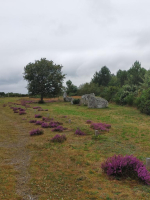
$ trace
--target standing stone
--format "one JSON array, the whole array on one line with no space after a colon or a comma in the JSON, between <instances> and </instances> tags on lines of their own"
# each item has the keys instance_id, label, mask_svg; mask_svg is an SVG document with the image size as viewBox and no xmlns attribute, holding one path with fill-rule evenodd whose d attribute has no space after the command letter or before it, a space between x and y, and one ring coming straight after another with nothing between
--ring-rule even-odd
<instances>
[{"instance_id":1,"label":"standing stone","mask_svg":"<svg viewBox=\"0 0 150 200\"><path fill-rule=\"evenodd\" d=\"M100 97L94 97L90 96L90 98L88 100L88 108L104 108L108 107L108 101Z\"/></svg>"},{"instance_id":2,"label":"standing stone","mask_svg":"<svg viewBox=\"0 0 150 200\"><path fill-rule=\"evenodd\" d=\"M72 102L73 100L73 98L72 97L68 97L66 92L64 92L63 97L64 101L67 102Z\"/></svg>"}]
</instances>

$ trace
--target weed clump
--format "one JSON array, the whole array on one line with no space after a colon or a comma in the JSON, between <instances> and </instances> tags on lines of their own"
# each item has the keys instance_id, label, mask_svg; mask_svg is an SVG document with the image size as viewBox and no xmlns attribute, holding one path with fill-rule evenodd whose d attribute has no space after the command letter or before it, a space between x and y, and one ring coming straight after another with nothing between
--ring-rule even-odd
<instances>
[{"instance_id":1,"label":"weed clump","mask_svg":"<svg viewBox=\"0 0 150 200\"><path fill-rule=\"evenodd\" d=\"M145 184L150 185L150 172L147 171L146 167L142 162L132 155L128 155L124 156L120 155L114 155L114 156L109 158L103 163L102 163L101 167L105 174L106 172L108 176L113 176L117 178L123 177L125 178L129 177L132 178L137 179Z\"/></svg>"},{"instance_id":2,"label":"weed clump","mask_svg":"<svg viewBox=\"0 0 150 200\"><path fill-rule=\"evenodd\" d=\"M54 136L51 140L53 142L57 142L61 143L65 141L66 140L67 140L66 136L64 135L58 135L58 134Z\"/></svg>"},{"instance_id":3,"label":"weed clump","mask_svg":"<svg viewBox=\"0 0 150 200\"><path fill-rule=\"evenodd\" d=\"M30 136L41 135L45 132L41 129L36 129L31 131L30 132Z\"/></svg>"}]
</instances>

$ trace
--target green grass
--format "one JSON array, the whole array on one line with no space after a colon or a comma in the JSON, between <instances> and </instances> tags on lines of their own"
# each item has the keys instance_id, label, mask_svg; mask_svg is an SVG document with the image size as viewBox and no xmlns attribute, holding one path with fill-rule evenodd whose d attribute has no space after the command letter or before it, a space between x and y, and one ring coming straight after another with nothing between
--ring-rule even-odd
<instances>
[{"instance_id":1,"label":"green grass","mask_svg":"<svg viewBox=\"0 0 150 200\"><path fill-rule=\"evenodd\" d=\"M30 159L30 164L28 170L30 177L27 187L31 188L32 195L38 195L40 200L53 199L77 199L123 199L150 199L149 186L145 186L134 180L120 180L110 179L107 175L102 173L101 167L101 163L114 154L130 155L132 154L145 163L147 157L149 157L150 147L150 127L149 125L150 117L140 113L137 109L130 107L124 107L109 103L109 107L105 109L89 109L84 106L69 105L71 103L61 102L46 103L40 106L44 109L48 109L48 111L36 111L31 108L27 108L27 115L21 116L13 113L9 107L2 107L3 103L7 103L13 101L19 102L18 98L2 98L0 104L1 108L0 119L0 124L3 131L0 135L0 141L4 144L18 141L18 136L20 139L23 129L26 134L27 141L25 150L29 151ZM0 166L0 184L0 199L16 199L22 198L17 195L15 190L17 179L16 175L17 171L12 164L5 162L15 154L16 149L8 148L4 146L0 148L0 160L2 164ZM67 137L67 141L61 144L51 143L50 140L56 133L51 131L51 129L44 129L44 134L40 136L34 137L29 137L29 131L36 127L41 127L29 123L29 120L34 119L35 113L41 113L44 117L48 116L52 117L57 121L62 122L64 127L69 128L64 133ZM98 136L95 136L94 131L90 126L86 124L86 120L91 120L94 122L104 122L111 125L110 132L105 132ZM85 136L77 136L73 134L78 127L88 134ZM35 103L30 105L33 107L39 105ZM67 119L62 117L67 115ZM4 176L8 177L4 180ZM68 122L71 118L71 123Z\"/></svg>"}]
</instances>

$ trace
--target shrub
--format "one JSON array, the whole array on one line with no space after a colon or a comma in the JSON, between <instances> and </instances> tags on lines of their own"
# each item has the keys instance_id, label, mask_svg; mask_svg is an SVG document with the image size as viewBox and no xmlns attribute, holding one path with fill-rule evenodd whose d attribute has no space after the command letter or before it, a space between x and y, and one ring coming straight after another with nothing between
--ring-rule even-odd
<instances>
[{"instance_id":1,"label":"shrub","mask_svg":"<svg viewBox=\"0 0 150 200\"><path fill-rule=\"evenodd\" d=\"M66 136L64 135L58 135L58 134L54 136L51 140L53 142L57 142L61 143L65 141L66 140L67 140Z\"/></svg>"},{"instance_id":2,"label":"shrub","mask_svg":"<svg viewBox=\"0 0 150 200\"><path fill-rule=\"evenodd\" d=\"M64 128L62 126L58 126L53 129L51 130L54 131L63 132Z\"/></svg>"},{"instance_id":3,"label":"shrub","mask_svg":"<svg viewBox=\"0 0 150 200\"><path fill-rule=\"evenodd\" d=\"M36 123L36 125L40 125L44 122L42 121L36 121L35 125Z\"/></svg>"},{"instance_id":4,"label":"shrub","mask_svg":"<svg viewBox=\"0 0 150 200\"><path fill-rule=\"evenodd\" d=\"M44 128L48 128L49 126L50 125L44 122L40 125Z\"/></svg>"},{"instance_id":5,"label":"shrub","mask_svg":"<svg viewBox=\"0 0 150 200\"><path fill-rule=\"evenodd\" d=\"M25 111L25 109L21 108L19 108L19 111Z\"/></svg>"},{"instance_id":6,"label":"shrub","mask_svg":"<svg viewBox=\"0 0 150 200\"><path fill-rule=\"evenodd\" d=\"M87 135L83 132L78 128L75 132L76 135Z\"/></svg>"},{"instance_id":7,"label":"shrub","mask_svg":"<svg viewBox=\"0 0 150 200\"><path fill-rule=\"evenodd\" d=\"M6 104L3 104L3 107L6 107Z\"/></svg>"},{"instance_id":8,"label":"shrub","mask_svg":"<svg viewBox=\"0 0 150 200\"><path fill-rule=\"evenodd\" d=\"M100 123L92 123L90 127L94 129L95 130L105 131L109 131L109 128L112 126L110 124Z\"/></svg>"},{"instance_id":9,"label":"shrub","mask_svg":"<svg viewBox=\"0 0 150 200\"><path fill-rule=\"evenodd\" d=\"M36 120L30 120L29 123L36 123L38 121Z\"/></svg>"},{"instance_id":10,"label":"shrub","mask_svg":"<svg viewBox=\"0 0 150 200\"><path fill-rule=\"evenodd\" d=\"M43 115L37 114L35 114L35 118L41 118L42 116Z\"/></svg>"},{"instance_id":11,"label":"shrub","mask_svg":"<svg viewBox=\"0 0 150 200\"><path fill-rule=\"evenodd\" d=\"M39 135L43 134L45 132L41 129L36 129L31 131L30 132L30 136Z\"/></svg>"},{"instance_id":12,"label":"shrub","mask_svg":"<svg viewBox=\"0 0 150 200\"><path fill-rule=\"evenodd\" d=\"M128 177L140 180L141 181L146 184L150 185L150 172L148 172L146 168L141 161L140 161L135 157L132 155L128 155L124 156L120 155L114 155L114 156L109 158L103 163L102 163L101 167L104 172L107 173L108 176L112 176L117 177L115 178L122 177L126 178Z\"/></svg>"},{"instance_id":13,"label":"shrub","mask_svg":"<svg viewBox=\"0 0 150 200\"><path fill-rule=\"evenodd\" d=\"M93 122L91 120L87 120L86 122L87 124L91 124Z\"/></svg>"},{"instance_id":14,"label":"shrub","mask_svg":"<svg viewBox=\"0 0 150 200\"><path fill-rule=\"evenodd\" d=\"M19 111L19 115L23 115L27 113L24 111Z\"/></svg>"},{"instance_id":15,"label":"shrub","mask_svg":"<svg viewBox=\"0 0 150 200\"><path fill-rule=\"evenodd\" d=\"M73 104L79 104L80 103L80 99L74 99L73 102Z\"/></svg>"},{"instance_id":16,"label":"shrub","mask_svg":"<svg viewBox=\"0 0 150 200\"><path fill-rule=\"evenodd\" d=\"M34 109L38 109L42 107L37 106L35 107L32 108Z\"/></svg>"},{"instance_id":17,"label":"shrub","mask_svg":"<svg viewBox=\"0 0 150 200\"><path fill-rule=\"evenodd\" d=\"M53 123L53 121L49 123L49 127L52 128L53 128L57 127L60 123L59 122L55 122L55 120Z\"/></svg>"}]
</instances>

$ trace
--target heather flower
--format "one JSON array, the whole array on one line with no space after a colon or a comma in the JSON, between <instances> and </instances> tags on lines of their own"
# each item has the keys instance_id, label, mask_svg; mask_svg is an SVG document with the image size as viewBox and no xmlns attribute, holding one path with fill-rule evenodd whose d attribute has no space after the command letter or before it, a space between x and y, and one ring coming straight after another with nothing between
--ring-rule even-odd
<instances>
[{"instance_id":1,"label":"heather flower","mask_svg":"<svg viewBox=\"0 0 150 200\"><path fill-rule=\"evenodd\" d=\"M30 132L30 136L39 135L43 134L44 133L42 129L36 129L31 131Z\"/></svg>"},{"instance_id":2,"label":"heather flower","mask_svg":"<svg viewBox=\"0 0 150 200\"><path fill-rule=\"evenodd\" d=\"M24 111L19 111L19 115L22 115L27 113Z\"/></svg>"},{"instance_id":3,"label":"heather flower","mask_svg":"<svg viewBox=\"0 0 150 200\"><path fill-rule=\"evenodd\" d=\"M78 128L75 132L76 135L87 135L83 132Z\"/></svg>"},{"instance_id":4,"label":"heather flower","mask_svg":"<svg viewBox=\"0 0 150 200\"><path fill-rule=\"evenodd\" d=\"M42 121L36 121L35 125L36 123L36 125L40 125L44 122Z\"/></svg>"},{"instance_id":5,"label":"heather flower","mask_svg":"<svg viewBox=\"0 0 150 200\"><path fill-rule=\"evenodd\" d=\"M49 127L52 128L54 128L58 126L59 124L59 122L57 122L53 121L49 123Z\"/></svg>"},{"instance_id":6,"label":"heather flower","mask_svg":"<svg viewBox=\"0 0 150 200\"><path fill-rule=\"evenodd\" d=\"M41 108L39 108L38 111L45 111Z\"/></svg>"},{"instance_id":7,"label":"heather flower","mask_svg":"<svg viewBox=\"0 0 150 200\"><path fill-rule=\"evenodd\" d=\"M50 125L44 122L40 125L44 128L48 128L49 126Z\"/></svg>"},{"instance_id":8,"label":"heather flower","mask_svg":"<svg viewBox=\"0 0 150 200\"><path fill-rule=\"evenodd\" d=\"M51 140L53 142L57 142L61 143L65 141L66 140L67 140L66 136L64 135L58 135L58 134L54 136Z\"/></svg>"},{"instance_id":9,"label":"heather flower","mask_svg":"<svg viewBox=\"0 0 150 200\"><path fill-rule=\"evenodd\" d=\"M25 111L25 109L21 108L18 109L21 111Z\"/></svg>"},{"instance_id":10,"label":"heather flower","mask_svg":"<svg viewBox=\"0 0 150 200\"><path fill-rule=\"evenodd\" d=\"M35 107L32 108L34 109L38 109L42 107L37 106Z\"/></svg>"},{"instance_id":11,"label":"heather flower","mask_svg":"<svg viewBox=\"0 0 150 200\"><path fill-rule=\"evenodd\" d=\"M54 131L63 132L64 128L62 126L58 126L53 129L51 130Z\"/></svg>"},{"instance_id":12,"label":"heather flower","mask_svg":"<svg viewBox=\"0 0 150 200\"><path fill-rule=\"evenodd\" d=\"M3 104L3 107L6 107L6 104Z\"/></svg>"},{"instance_id":13,"label":"heather flower","mask_svg":"<svg viewBox=\"0 0 150 200\"><path fill-rule=\"evenodd\" d=\"M110 124L100 123L92 123L90 127L94 129L95 130L105 131L109 131L109 128L112 126Z\"/></svg>"},{"instance_id":14,"label":"heather flower","mask_svg":"<svg viewBox=\"0 0 150 200\"><path fill-rule=\"evenodd\" d=\"M93 122L91 120L87 120L86 122L87 124L91 124Z\"/></svg>"},{"instance_id":15,"label":"heather flower","mask_svg":"<svg viewBox=\"0 0 150 200\"><path fill-rule=\"evenodd\" d=\"M150 173L146 168L142 162L132 155L128 155L124 156L120 155L114 155L114 156L107 159L101 166L102 170L110 176L121 177L126 177L137 178L144 183L150 185Z\"/></svg>"},{"instance_id":16,"label":"heather flower","mask_svg":"<svg viewBox=\"0 0 150 200\"><path fill-rule=\"evenodd\" d=\"M28 122L32 123L36 123L38 121L36 120L31 120Z\"/></svg>"},{"instance_id":17,"label":"heather flower","mask_svg":"<svg viewBox=\"0 0 150 200\"><path fill-rule=\"evenodd\" d=\"M48 111L48 109L45 109L45 111Z\"/></svg>"},{"instance_id":18,"label":"heather flower","mask_svg":"<svg viewBox=\"0 0 150 200\"><path fill-rule=\"evenodd\" d=\"M35 118L41 118L42 116L43 115L37 114L35 114Z\"/></svg>"}]
</instances>

